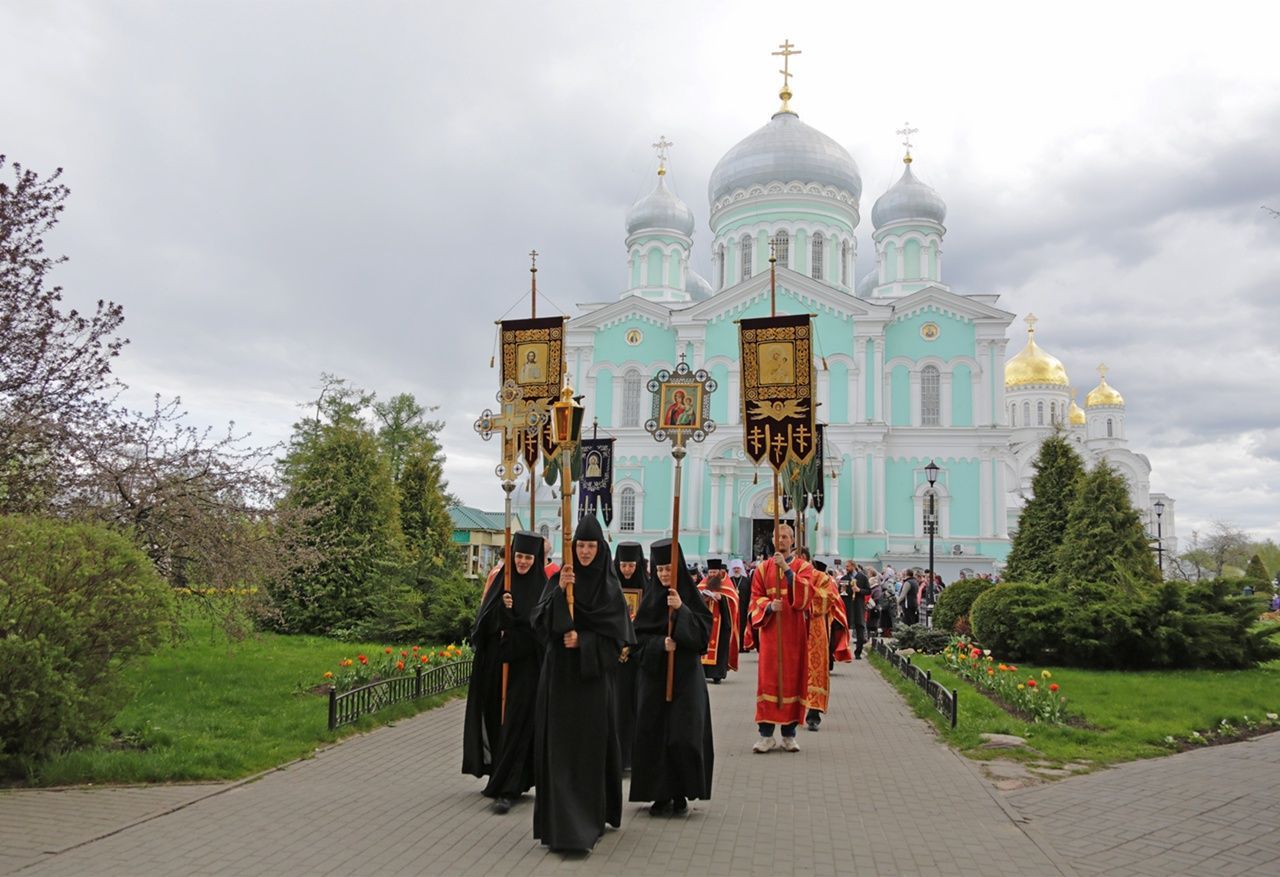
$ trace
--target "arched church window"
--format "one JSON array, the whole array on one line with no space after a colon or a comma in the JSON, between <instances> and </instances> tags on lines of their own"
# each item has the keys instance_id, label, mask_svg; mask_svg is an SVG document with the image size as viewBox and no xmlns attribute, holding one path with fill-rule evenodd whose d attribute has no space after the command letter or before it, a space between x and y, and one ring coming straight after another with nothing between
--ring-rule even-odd
<instances>
[{"instance_id":1,"label":"arched church window","mask_svg":"<svg viewBox=\"0 0 1280 877\"><path fill-rule=\"evenodd\" d=\"M621 532L634 532L636 528L636 491L630 487L624 487L620 493L619 504L620 523L619 527Z\"/></svg>"},{"instance_id":2,"label":"arched church window","mask_svg":"<svg viewBox=\"0 0 1280 877\"><path fill-rule=\"evenodd\" d=\"M1057 410L1055 401L1051 401L1050 406L1050 422L1057 425L1058 419Z\"/></svg>"},{"instance_id":3,"label":"arched church window","mask_svg":"<svg viewBox=\"0 0 1280 877\"><path fill-rule=\"evenodd\" d=\"M622 427L636 427L640 425L640 410L642 379L639 370L632 369L625 374L623 382L623 390L621 423Z\"/></svg>"},{"instance_id":4,"label":"arched church window","mask_svg":"<svg viewBox=\"0 0 1280 877\"><path fill-rule=\"evenodd\" d=\"M747 280L753 275L753 240L749 235L743 237L741 241L741 280Z\"/></svg>"},{"instance_id":5,"label":"arched church window","mask_svg":"<svg viewBox=\"0 0 1280 877\"><path fill-rule=\"evenodd\" d=\"M1017 425L1017 408L1016 403L1010 405L1009 414L1010 412L1010 425L1016 427Z\"/></svg>"},{"instance_id":6,"label":"arched church window","mask_svg":"<svg viewBox=\"0 0 1280 877\"><path fill-rule=\"evenodd\" d=\"M1108 418L1106 422L1106 429L1108 438L1114 437L1113 426L1113 419Z\"/></svg>"},{"instance_id":7,"label":"arched church window","mask_svg":"<svg viewBox=\"0 0 1280 877\"><path fill-rule=\"evenodd\" d=\"M935 365L926 365L921 372L921 425L926 426L940 426L940 371Z\"/></svg>"},{"instance_id":8,"label":"arched church window","mask_svg":"<svg viewBox=\"0 0 1280 877\"><path fill-rule=\"evenodd\" d=\"M1045 413L1043 400L1042 401L1037 402L1037 425L1041 426L1045 425Z\"/></svg>"},{"instance_id":9,"label":"arched church window","mask_svg":"<svg viewBox=\"0 0 1280 877\"><path fill-rule=\"evenodd\" d=\"M811 278L819 280L824 279L824 238L822 234L817 233L813 236L811 248Z\"/></svg>"},{"instance_id":10,"label":"arched church window","mask_svg":"<svg viewBox=\"0 0 1280 877\"><path fill-rule=\"evenodd\" d=\"M850 246L847 240L841 245L841 284L845 286L849 286L850 252Z\"/></svg>"},{"instance_id":11,"label":"arched church window","mask_svg":"<svg viewBox=\"0 0 1280 877\"><path fill-rule=\"evenodd\" d=\"M789 267L789 233L785 230L781 230L774 236L774 253L778 265Z\"/></svg>"},{"instance_id":12,"label":"arched church window","mask_svg":"<svg viewBox=\"0 0 1280 877\"><path fill-rule=\"evenodd\" d=\"M726 267L726 254L724 245L721 245L717 251L718 283L718 288L723 289L726 283L725 269Z\"/></svg>"},{"instance_id":13,"label":"arched church window","mask_svg":"<svg viewBox=\"0 0 1280 877\"><path fill-rule=\"evenodd\" d=\"M1024 425L1028 426L1032 425L1031 421L1030 406L1029 402L1023 402L1023 417Z\"/></svg>"}]
</instances>

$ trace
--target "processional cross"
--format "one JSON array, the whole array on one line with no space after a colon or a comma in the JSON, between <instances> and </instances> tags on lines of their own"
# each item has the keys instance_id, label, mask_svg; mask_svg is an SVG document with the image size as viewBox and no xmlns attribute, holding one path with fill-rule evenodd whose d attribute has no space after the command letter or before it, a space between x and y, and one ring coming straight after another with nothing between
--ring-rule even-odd
<instances>
[{"instance_id":1,"label":"processional cross","mask_svg":"<svg viewBox=\"0 0 1280 877\"><path fill-rule=\"evenodd\" d=\"M514 481L524 470L520 458L520 438L526 431L540 426L542 415L538 410L524 401L522 391L513 380L507 380L495 398L500 404L498 414L487 408L475 422L474 429L486 441L497 432L502 436L502 460L495 469L495 474L505 483Z\"/></svg>"}]
</instances>

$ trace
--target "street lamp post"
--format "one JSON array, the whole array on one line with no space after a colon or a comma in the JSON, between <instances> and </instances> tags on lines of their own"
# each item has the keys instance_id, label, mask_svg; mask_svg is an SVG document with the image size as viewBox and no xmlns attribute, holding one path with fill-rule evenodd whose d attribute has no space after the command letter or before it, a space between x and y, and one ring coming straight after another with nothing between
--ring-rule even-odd
<instances>
[{"instance_id":1,"label":"street lamp post","mask_svg":"<svg viewBox=\"0 0 1280 877\"><path fill-rule=\"evenodd\" d=\"M1165 504L1160 500L1156 500L1153 506L1157 521L1156 551L1158 560L1158 565L1161 579L1163 580L1163 555L1164 551L1162 537L1162 515L1165 509Z\"/></svg>"},{"instance_id":2,"label":"street lamp post","mask_svg":"<svg viewBox=\"0 0 1280 877\"><path fill-rule=\"evenodd\" d=\"M927 520L929 525L929 567L928 572L930 585L933 580L935 558L934 554L936 525L937 518L935 486L940 468L933 459L930 463L925 468L929 488L927 496L928 506Z\"/></svg>"}]
</instances>

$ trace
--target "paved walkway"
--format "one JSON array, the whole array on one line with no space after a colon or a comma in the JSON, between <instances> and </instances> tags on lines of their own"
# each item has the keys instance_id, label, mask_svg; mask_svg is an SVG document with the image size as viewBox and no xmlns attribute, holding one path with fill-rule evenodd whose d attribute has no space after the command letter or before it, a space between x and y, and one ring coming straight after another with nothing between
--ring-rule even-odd
<instances>
[{"instance_id":1,"label":"paved walkway","mask_svg":"<svg viewBox=\"0 0 1280 877\"><path fill-rule=\"evenodd\" d=\"M938 744L929 726L912 716L898 695L864 661L836 668L831 711L818 734L801 731L802 753L752 755L755 656L747 655L742 672L711 688L717 751L714 797L710 802L692 802L688 818L653 819L636 804L626 805L622 830L610 831L586 858L569 859L547 852L531 838L531 795L504 818L490 813L479 782L460 773L461 701L325 750L312 759L227 789L90 790L72 793L25 792L0 795L0 850L27 850L25 863L9 853L3 864L26 875L83 874L546 874L550 873L710 875L792 873L1047 875L1071 873L1017 821L969 763ZM57 827L33 846L9 838L14 813ZM138 822L171 804L163 795L196 798L190 805ZM927 840L907 840L924 821L933 825ZM135 822L133 826L77 847L85 838ZM114 827L100 816L114 813L120 818ZM87 796L68 807L66 795Z\"/></svg>"},{"instance_id":2,"label":"paved walkway","mask_svg":"<svg viewBox=\"0 0 1280 877\"><path fill-rule=\"evenodd\" d=\"M689 817L652 819L637 804L627 804L622 830L609 832L585 859L547 853L531 838L531 796L503 818L490 813L478 781L460 774L461 701L351 740L247 784L0 793L0 872L26 875L447 874L874 874L878 875L1280 874L1280 850L1273 839L1279 804L1280 736L1131 765L1005 796L980 777L975 765L947 750L867 663L840 666L833 681L832 711L817 734L801 731L802 753L751 755L755 657L745 655L743 672L711 689L717 747L714 800L692 803Z\"/></svg>"}]
</instances>

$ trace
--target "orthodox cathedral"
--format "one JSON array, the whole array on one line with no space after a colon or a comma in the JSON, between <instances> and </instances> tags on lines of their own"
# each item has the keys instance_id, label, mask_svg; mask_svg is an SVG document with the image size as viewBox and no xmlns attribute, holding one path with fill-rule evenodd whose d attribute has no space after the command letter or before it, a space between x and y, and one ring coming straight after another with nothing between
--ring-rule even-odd
<instances>
[{"instance_id":1,"label":"orthodox cathedral","mask_svg":"<svg viewBox=\"0 0 1280 877\"><path fill-rule=\"evenodd\" d=\"M656 442L642 427L652 411L647 382L659 368L672 369L682 358L694 369L705 369L719 383L710 405L717 429L690 449L683 465L681 542L688 557L749 558L766 552L772 527L772 474L767 465L757 468L743 453L737 320L770 314L770 253L775 254L777 314L812 314L818 421L827 424L823 464L826 480L824 508L805 517L808 544L815 555L902 566L928 564L927 472L931 460L937 464L936 567L948 582L964 568L979 573L1000 569L1031 484L1039 443L1061 424L1088 464L1105 459L1127 479L1135 508L1148 516L1153 537L1159 520L1165 551L1175 548L1173 500L1150 491L1150 462L1126 446L1124 400L1099 366L1099 382L1078 405L1065 367L1037 344L1035 316L1027 315L1025 345L1010 357L1007 348L1014 316L993 294L955 291L942 279L946 206L940 194L917 177L909 144L901 178L873 202L874 267L854 283L863 189L858 167L848 150L799 118L784 84L777 113L723 154L709 180L712 278L704 280L689 264L695 230L694 215L667 184L665 138L657 143L659 162L654 188L625 213L626 284L616 299L586 305L565 326L568 375L602 434L615 436L611 539L648 542L670 535L674 469L670 445ZM543 532L558 530L557 505L549 497L537 507Z\"/></svg>"}]
</instances>

